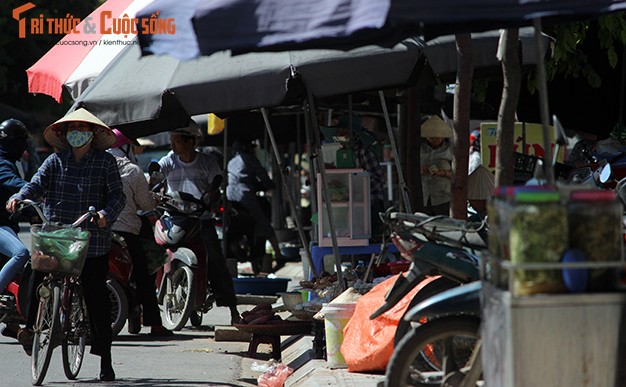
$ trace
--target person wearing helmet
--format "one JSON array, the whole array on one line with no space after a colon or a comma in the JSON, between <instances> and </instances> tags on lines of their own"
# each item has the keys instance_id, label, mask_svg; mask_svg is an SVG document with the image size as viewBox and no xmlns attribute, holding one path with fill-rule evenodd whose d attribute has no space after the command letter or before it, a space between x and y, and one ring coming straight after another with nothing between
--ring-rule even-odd
<instances>
[{"instance_id":1,"label":"person wearing helmet","mask_svg":"<svg viewBox=\"0 0 626 387\"><path fill-rule=\"evenodd\" d=\"M170 336L174 333L163 326L157 301L155 285L151 280L145 252L139 235L142 223L137 213L138 210L149 211L154 209L160 200L157 195L150 192L148 183L140 167L134 163L133 145L138 145L138 141L128 139L119 129L113 129L116 138L115 142L108 151L115 157L120 174L126 199L126 205L111 228L115 232L124 238L133 263L131 276L136 285L138 306L141 310L143 325L151 327L150 336ZM132 334L138 334L142 328L138 322L140 315L128 317L128 331Z\"/></svg>"},{"instance_id":2,"label":"person wearing helmet","mask_svg":"<svg viewBox=\"0 0 626 387\"><path fill-rule=\"evenodd\" d=\"M481 159L480 140L480 130L476 129L471 132L470 137L469 161L468 164L468 174L471 174L477 167L481 165L482 161Z\"/></svg>"},{"instance_id":3,"label":"person wearing helmet","mask_svg":"<svg viewBox=\"0 0 626 387\"><path fill-rule=\"evenodd\" d=\"M108 254L111 244L110 225L115 221L125 205L125 197L115 158L105 151L115 142L115 136L111 129L99 119L85 109L81 108L74 111L47 127L43 134L45 141L59 151L51 155L47 158L29 183L23 186L19 192L10 199L6 206L9 212L15 212L17 201L26 199L37 200L43 199L43 207L44 213L49 221L70 224L87 212L90 206L96 206L98 216L83 226L90 234L86 261L81 276L83 287L83 294L89 317L91 344L91 353L100 357L100 381L115 381L115 374L112 366L111 351L112 334L110 321L111 306L106 284L108 269ZM31 328L32 321L26 325Z\"/></svg>"},{"instance_id":4,"label":"person wearing helmet","mask_svg":"<svg viewBox=\"0 0 626 387\"><path fill-rule=\"evenodd\" d=\"M196 151L196 140L200 132L192 128L184 128L178 130L170 131L170 139L172 150L165 156L159 160L160 169L167 180L167 193L182 192L193 195L196 199L202 199L208 192L211 203L216 203L220 197L219 187L222 181L222 169L214 156ZM240 315L237 308L237 301L232 278L228 268L214 224L210 222L203 222L202 231L209 258L209 262L207 275L216 298L216 305L229 307L231 318L231 324L239 323Z\"/></svg>"},{"instance_id":5,"label":"person wearing helmet","mask_svg":"<svg viewBox=\"0 0 626 387\"><path fill-rule=\"evenodd\" d=\"M26 126L20 121L16 119L8 119L0 123L0 186L0 197L3 202L8 201L10 197L18 192L27 182L19 175L16 163L26 149L29 137ZM3 291L16 275L23 270L30 257L29 251L18 237L19 227L18 221L11 218L11 214L3 208L0 212L0 254L9 258L0 271L0 290ZM18 326L7 326L7 331L2 330L4 335L11 331L10 336L17 335Z\"/></svg>"}]
</instances>

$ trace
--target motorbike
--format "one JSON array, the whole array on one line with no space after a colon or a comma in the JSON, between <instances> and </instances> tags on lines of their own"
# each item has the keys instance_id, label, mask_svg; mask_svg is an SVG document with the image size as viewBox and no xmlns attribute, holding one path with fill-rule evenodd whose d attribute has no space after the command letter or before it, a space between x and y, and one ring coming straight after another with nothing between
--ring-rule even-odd
<instances>
[{"instance_id":1,"label":"motorbike","mask_svg":"<svg viewBox=\"0 0 626 387\"><path fill-rule=\"evenodd\" d=\"M28 284L32 271L29 263L23 273L18 275L14 280L9 283L0 296L0 300L3 306L0 310L0 322L4 323L6 327L3 330L3 335L15 338L17 338L17 325L26 323L27 309L29 305L28 298ZM6 263L9 258L2 255L0 258L1 262ZM25 286L20 286L23 282Z\"/></svg>"},{"instance_id":2,"label":"motorbike","mask_svg":"<svg viewBox=\"0 0 626 387\"><path fill-rule=\"evenodd\" d=\"M214 301L207 275L207 269L209 260L207 248L202 233L203 223L215 223L214 216L204 198L198 199L192 195L184 192L173 192L168 194L160 194L161 200L156 210L156 221L154 225L154 236L156 243L167 248L169 259L156 275L157 287L157 301L164 306L164 317L163 325L170 330L177 331L181 330L189 320L193 326L201 326L203 314L213 308ZM157 163L151 163L149 170L151 177L158 175L160 168ZM155 178L161 181L152 188L156 191L165 184L165 180L161 175ZM213 181L213 187L219 186L219 181Z\"/></svg>"},{"instance_id":3,"label":"motorbike","mask_svg":"<svg viewBox=\"0 0 626 387\"><path fill-rule=\"evenodd\" d=\"M397 343L386 370L385 386L475 386L482 373L480 329L481 319L480 294L482 289L481 281L475 281L470 283L444 291L421 302L407 312L404 319L415 324L409 332Z\"/></svg>"},{"instance_id":4,"label":"motorbike","mask_svg":"<svg viewBox=\"0 0 626 387\"><path fill-rule=\"evenodd\" d=\"M480 279L480 260L478 252L486 247L486 242L483 238L486 222L469 222L442 216L430 216L423 214L411 214L388 211L384 218L384 222L391 231L390 238L404 259L412 261L407 274L399 276L387 294L384 302L369 318L374 319L390 309L429 276L441 276L423 287L410 302L407 311L432 296L448 289ZM411 328L411 322L401 318L396 331L395 343L399 342Z\"/></svg>"},{"instance_id":5,"label":"motorbike","mask_svg":"<svg viewBox=\"0 0 626 387\"><path fill-rule=\"evenodd\" d=\"M111 232L112 240L111 247L108 254L109 262L109 271L107 275L107 287L109 298L111 302L111 319L112 333L113 337L117 336L124 326L129 315L135 313L132 309L134 304L135 292L134 284L131 280L131 276L133 267L132 259L128 251L124 238L114 232Z\"/></svg>"}]
</instances>

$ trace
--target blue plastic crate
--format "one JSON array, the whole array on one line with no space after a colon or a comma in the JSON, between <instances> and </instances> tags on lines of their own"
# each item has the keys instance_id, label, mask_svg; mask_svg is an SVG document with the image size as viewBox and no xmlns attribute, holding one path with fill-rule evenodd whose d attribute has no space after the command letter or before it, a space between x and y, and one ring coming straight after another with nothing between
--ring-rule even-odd
<instances>
[{"instance_id":1,"label":"blue plastic crate","mask_svg":"<svg viewBox=\"0 0 626 387\"><path fill-rule=\"evenodd\" d=\"M276 278L254 277L247 277L245 278L233 278L234 286L236 294L270 295L274 296L278 293L287 291L287 286L290 280L289 278Z\"/></svg>"}]
</instances>

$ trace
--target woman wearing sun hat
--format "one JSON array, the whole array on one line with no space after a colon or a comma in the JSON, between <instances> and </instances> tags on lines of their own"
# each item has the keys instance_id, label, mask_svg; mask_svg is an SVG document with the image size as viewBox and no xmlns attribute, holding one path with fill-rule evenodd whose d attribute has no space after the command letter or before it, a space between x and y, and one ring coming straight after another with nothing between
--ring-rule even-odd
<instances>
[{"instance_id":1,"label":"woman wearing sun hat","mask_svg":"<svg viewBox=\"0 0 626 387\"><path fill-rule=\"evenodd\" d=\"M86 262L81 276L85 300L89 315L91 334L91 353L101 357L101 367L100 380L110 381L115 379L111 358L111 345L110 304L106 287L106 277L108 270L108 251L111 243L109 226L115 221L125 204L125 198L115 158L105 150L115 143L115 136L110 128L88 111L82 108L70 113L46 128L44 132L44 139L58 151L47 158L29 183L7 202L7 210L14 213L17 200L44 198L43 207L45 215L50 221L70 224L87 211L90 206L95 206L99 217L91 223L82 225L91 233Z\"/></svg>"},{"instance_id":2,"label":"woman wearing sun hat","mask_svg":"<svg viewBox=\"0 0 626 387\"><path fill-rule=\"evenodd\" d=\"M421 178L423 197L424 212L430 215L440 215L449 216L451 193L452 162L453 152L449 142L445 139L452 137L452 130L438 115L433 115L421 125L421 137L425 139L421 143L420 154Z\"/></svg>"}]
</instances>

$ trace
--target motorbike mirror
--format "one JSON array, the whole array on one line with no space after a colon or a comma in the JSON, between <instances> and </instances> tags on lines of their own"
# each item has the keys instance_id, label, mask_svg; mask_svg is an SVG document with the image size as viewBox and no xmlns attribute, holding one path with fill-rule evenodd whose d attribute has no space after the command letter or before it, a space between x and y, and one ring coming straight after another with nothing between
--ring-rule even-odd
<instances>
[{"instance_id":1,"label":"motorbike mirror","mask_svg":"<svg viewBox=\"0 0 626 387\"><path fill-rule=\"evenodd\" d=\"M591 168L587 167L582 167L576 169L572 171L570 175L569 180L571 183L577 183L579 184L584 182L588 180L592 174Z\"/></svg>"},{"instance_id":2,"label":"motorbike mirror","mask_svg":"<svg viewBox=\"0 0 626 387\"><path fill-rule=\"evenodd\" d=\"M607 163L601 170L599 179L602 184L603 184L607 183L610 179L612 174L612 172L610 164Z\"/></svg>"}]
</instances>

